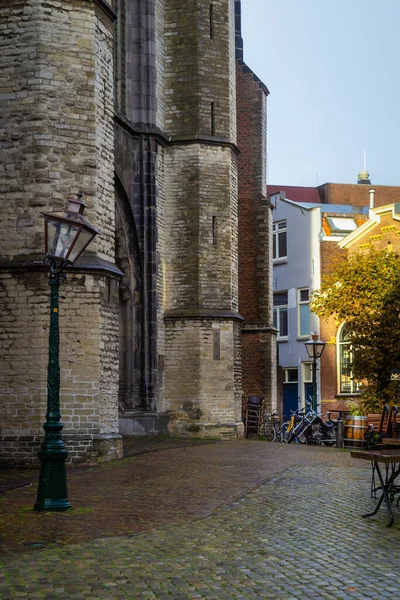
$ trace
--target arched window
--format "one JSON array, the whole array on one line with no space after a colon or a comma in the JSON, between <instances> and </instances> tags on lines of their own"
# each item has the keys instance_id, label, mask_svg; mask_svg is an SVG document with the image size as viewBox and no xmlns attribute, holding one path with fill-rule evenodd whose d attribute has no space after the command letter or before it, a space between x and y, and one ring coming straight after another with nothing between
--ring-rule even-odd
<instances>
[{"instance_id":1,"label":"arched window","mask_svg":"<svg viewBox=\"0 0 400 600\"><path fill-rule=\"evenodd\" d=\"M338 369L339 393L346 394L357 393L361 391L361 383L353 379L352 368L352 350L348 324L344 323L339 329L338 334Z\"/></svg>"}]
</instances>

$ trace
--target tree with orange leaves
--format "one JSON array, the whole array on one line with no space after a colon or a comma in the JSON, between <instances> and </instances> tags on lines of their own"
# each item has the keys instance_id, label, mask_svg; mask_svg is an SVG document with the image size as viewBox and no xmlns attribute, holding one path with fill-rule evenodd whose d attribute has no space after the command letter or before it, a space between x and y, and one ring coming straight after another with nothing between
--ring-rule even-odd
<instances>
[{"instance_id":1,"label":"tree with orange leaves","mask_svg":"<svg viewBox=\"0 0 400 600\"><path fill-rule=\"evenodd\" d=\"M368 412L379 412L384 404L400 402L400 383L394 380L393 375L400 372L400 266L399 257L396 253L371 248L367 252L352 253L338 261L330 274L326 276L320 289L313 294L311 308L319 317L328 319L332 314L337 324L348 322L353 353L352 373L355 379L365 382L362 399L363 405Z\"/></svg>"}]
</instances>

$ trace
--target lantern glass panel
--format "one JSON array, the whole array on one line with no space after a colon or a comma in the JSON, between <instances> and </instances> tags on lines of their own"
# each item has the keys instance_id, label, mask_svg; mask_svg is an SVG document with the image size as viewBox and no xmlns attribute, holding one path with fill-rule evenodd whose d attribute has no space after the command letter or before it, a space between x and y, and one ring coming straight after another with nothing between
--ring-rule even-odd
<instances>
[{"instance_id":1,"label":"lantern glass panel","mask_svg":"<svg viewBox=\"0 0 400 600\"><path fill-rule=\"evenodd\" d=\"M325 346L325 343L323 342L319 342L314 345L314 354L316 357L317 358L321 357L322 354Z\"/></svg>"},{"instance_id":2,"label":"lantern glass panel","mask_svg":"<svg viewBox=\"0 0 400 600\"><path fill-rule=\"evenodd\" d=\"M305 343L305 347L307 351L309 357L312 359L314 358L313 345L312 343L307 343L309 342Z\"/></svg>"},{"instance_id":3,"label":"lantern glass panel","mask_svg":"<svg viewBox=\"0 0 400 600\"><path fill-rule=\"evenodd\" d=\"M79 232L81 226L65 222L61 222L55 219L47 218L47 232L48 254L61 259L68 259L68 253L75 238Z\"/></svg>"},{"instance_id":4,"label":"lantern glass panel","mask_svg":"<svg viewBox=\"0 0 400 600\"><path fill-rule=\"evenodd\" d=\"M90 231L84 228L83 228L72 249L70 254L69 259L72 263L74 263L87 246L96 235L96 231Z\"/></svg>"}]
</instances>

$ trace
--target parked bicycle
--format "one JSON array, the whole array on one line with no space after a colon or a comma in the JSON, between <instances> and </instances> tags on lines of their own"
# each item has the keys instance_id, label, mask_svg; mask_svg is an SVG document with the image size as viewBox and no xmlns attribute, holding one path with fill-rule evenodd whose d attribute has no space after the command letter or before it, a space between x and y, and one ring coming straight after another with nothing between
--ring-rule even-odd
<instances>
[{"instance_id":1,"label":"parked bicycle","mask_svg":"<svg viewBox=\"0 0 400 600\"><path fill-rule=\"evenodd\" d=\"M299 409L291 412L291 416L290 420L283 423L281 427L281 441L286 442L295 440L301 442L301 440L297 438L297 434L294 434L294 430L299 424L303 422L303 419L305 414L303 410Z\"/></svg>"},{"instance_id":2,"label":"parked bicycle","mask_svg":"<svg viewBox=\"0 0 400 600\"><path fill-rule=\"evenodd\" d=\"M264 434L267 441L281 441L281 422L279 416L278 410L273 410L272 412L264 414L264 421L263 425L264 429Z\"/></svg>"}]
</instances>

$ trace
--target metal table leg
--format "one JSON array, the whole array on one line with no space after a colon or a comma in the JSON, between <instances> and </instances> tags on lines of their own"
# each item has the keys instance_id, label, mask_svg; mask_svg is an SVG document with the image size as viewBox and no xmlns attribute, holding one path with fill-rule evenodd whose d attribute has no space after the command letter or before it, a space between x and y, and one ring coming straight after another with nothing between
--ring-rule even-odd
<instances>
[{"instance_id":1,"label":"metal table leg","mask_svg":"<svg viewBox=\"0 0 400 600\"><path fill-rule=\"evenodd\" d=\"M390 517L390 521L387 527L389 527L393 524L394 520L393 512L391 507L388 493L390 493L393 483L395 479L399 473L399 470L393 471L389 478L386 477L386 482L384 482L379 466L378 462L374 460L375 469L379 479L382 491L382 494L378 502L374 511L361 516L364 518L375 515L378 511L384 499L385 501L386 507Z\"/></svg>"}]
</instances>

